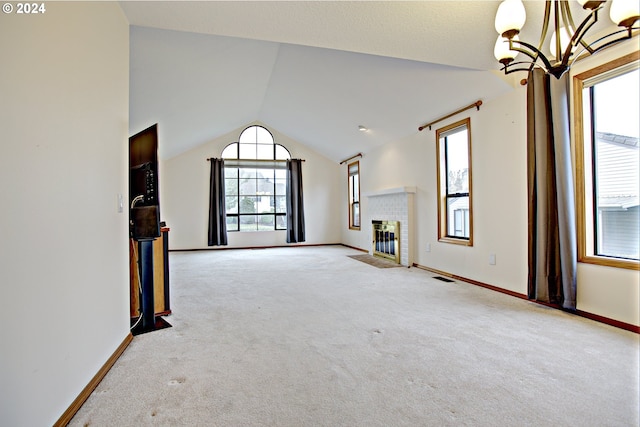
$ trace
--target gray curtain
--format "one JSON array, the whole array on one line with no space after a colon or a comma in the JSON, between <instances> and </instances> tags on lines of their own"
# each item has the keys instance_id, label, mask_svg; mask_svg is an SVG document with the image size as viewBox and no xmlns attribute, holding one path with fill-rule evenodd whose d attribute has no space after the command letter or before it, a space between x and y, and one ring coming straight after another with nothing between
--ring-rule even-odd
<instances>
[{"instance_id":1,"label":"gray curtain","mask_svg":"<svg viewBox=\"0 0 640 427\"><path fill-rule=\"evenodd\" d=\"M527 146L528 180L528 233L529 237L528 260L528 298L535 300L560 305L566 309L576 310L576 285L577 253L574 194L569 129L568 74L559 79L545 74L543 70L535 69L529 74L527 98L527 115L528 125Z\"/></svg>"},{"instance_id":2,"label":"gray curtain","mask_svg":"<svg viewBox=\"0 0 640 427\"><path fill-rule=\"evenodd\" d=\"M226 214L225 199L224 176L224 163L223 159L209 158L211 165L210 180L209 203L208 234L208 246L212 246L227 245Z\"/></svg>"},{"instance_id":3,"label":"gray curtain","mask_svg":"<svg viewBox=\"0 0 640 427\"><path fill-rule=\"evenodd\" d=\"M297 159L291 159L286 162L287 178L287 231L286 243L296 243L305 241L305 226L303 196L302 173L301 165L303 160Z\"/></svg>"}]
</instances>

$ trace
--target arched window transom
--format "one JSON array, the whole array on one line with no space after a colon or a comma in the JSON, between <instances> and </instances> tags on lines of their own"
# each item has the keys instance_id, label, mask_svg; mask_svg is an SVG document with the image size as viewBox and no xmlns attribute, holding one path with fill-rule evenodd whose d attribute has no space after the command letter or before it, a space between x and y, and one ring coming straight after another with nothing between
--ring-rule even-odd
<instances>
[{"instance_id":1,"label":"arched window transom","mask_svg":"<svg viewBox=\"0 0 640 427\"><path fill-rule=\"evenodd\" d=\"M227 231L263 231L286 230L286 160L291 158L289 151L282 145L275 143L273 135L264 127L256 125L247 128L241 133L238 142L234 142L228 145L223 149L221 157L225 160L225 195Z\"/></svg>"}]
</instances>

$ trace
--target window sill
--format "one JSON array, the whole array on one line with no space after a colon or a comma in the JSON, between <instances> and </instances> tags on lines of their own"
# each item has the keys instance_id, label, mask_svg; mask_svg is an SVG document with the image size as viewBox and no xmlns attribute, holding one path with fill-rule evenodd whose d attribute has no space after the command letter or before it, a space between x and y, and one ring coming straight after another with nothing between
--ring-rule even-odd
<instances>
[{"instance_id":1,"label":"window sill","mask_svg":"<svg viewBox=\"0 0 640 427\"><path fill-rule=\"evenodd\" d=\"M583 256L578 258L578 262L588 264L598 265L602 266L634 270L640 270L640 262L631 260L627 260L597 256Z\"/></svg>"},{"instance_id":2,"label":"window sill","mask_svg":"<svg viewBox=\"0 0 640 427\"><path fill-rule=\"evenodd\" d=\"M472 240L470 239L464 239L452 237L440 237L438 240L439 242L455 244L463 246L469 246L469 247L473 246Z\"/></svg>"},{"instance_id":3,"label":"window sill","mask_svg":"<svg viewBox=\"0 0 640 427\"><path fill-rule=\"evenodd\" d=\"M262 233L277 232L286 231L286 229L271 229L269 230L227 230L227 233Z\"/></svg>"}]
</instances>

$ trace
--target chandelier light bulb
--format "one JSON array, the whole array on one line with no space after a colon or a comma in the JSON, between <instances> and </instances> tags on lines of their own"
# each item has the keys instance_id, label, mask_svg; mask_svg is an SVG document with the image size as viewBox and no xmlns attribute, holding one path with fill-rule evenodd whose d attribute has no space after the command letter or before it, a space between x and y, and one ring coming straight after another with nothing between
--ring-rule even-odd
<instances>
[{"instance_id":1,"label":"chandelier light bulb","mask_svg":"<svg viewBox=\"0 0 640 427\"><path fill-rule=\"evenodd\" d=\"M510 50L509 39L500 35L497 39L494 48L494 55L497 60L502 64L506 65L513 61L518 54L517 51ZM517 35L512 38L513 41L518 41L519 37Z\"/></svg>"},{"instance_id":2,"label":"chandelier light bulb","mask_svg":"<svg viewBox=\"0 0 640 427\"><path fill-rule=\"evenodd\" d=\"M499 6L496 14L495 23L495 28L498 33L504 37L511 38L519 33L520 29L523 27L526 20L526 12L523 4L521 0L504 0Z\"/></svg>"},{"instance_id":3,"label":"chandelier light bulb","mask_svg":"<svg viewBox=\"0 0 640 427\"><path fill-rule=\"evenodd\" d=\"M571 36L568 31L567 27L560 27L560 45L561 49L560 53L556 52L556 32L554 31L552 35L550 40L550 44L549 48L552 56L557 58L561 57L564 53L571 40Z\"/></svg>"},{"instance_id":4,"label":"chandelier light bulb","mask_svg":"<svg viewBox=\"0 0 640 427\"><path fill-rule=\"evenodd\" d=\"M610 13L610 19L616 24L622 27L631 27L640 17L640 3L636 0L614 0L611 2Z\"/></svg>"}]
</instances>

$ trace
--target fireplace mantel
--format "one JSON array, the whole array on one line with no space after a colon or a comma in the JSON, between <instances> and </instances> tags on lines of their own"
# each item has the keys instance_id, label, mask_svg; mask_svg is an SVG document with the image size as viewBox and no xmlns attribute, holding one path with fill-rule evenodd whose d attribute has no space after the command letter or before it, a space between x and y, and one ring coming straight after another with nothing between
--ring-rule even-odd
<instances>
[{"instance_id":1,"label":"fireplace mantel","mask_svg":"<svg viewBox=\"0 0 640 427\"><path fill-rule=\"evenodd\" d=\"M373 197L389 195L397 194L416 193L416 186L402 186L404 187L399 187L384 189L376 191L365 193L365 197Z\"/></svg>"}]
</instances>

